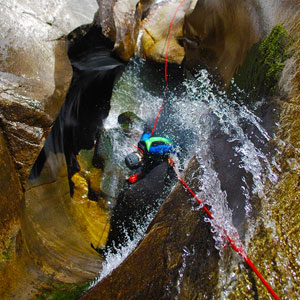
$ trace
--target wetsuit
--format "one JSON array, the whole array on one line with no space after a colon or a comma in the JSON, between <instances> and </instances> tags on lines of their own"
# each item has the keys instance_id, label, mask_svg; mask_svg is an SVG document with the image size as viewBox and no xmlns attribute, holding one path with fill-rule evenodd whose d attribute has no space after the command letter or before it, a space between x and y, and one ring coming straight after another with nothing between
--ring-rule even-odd
<instances>
[{"instance_id":1,"label":"wetsuit","mask_svg":"<svg viewBox=\"0 0 300 300\"><path fill-rule=\"evenodd\" d=\"M134 174L129 177L129 182L133 183L143 178L147 174L154 168L160 164L164 162L168 162L169 155L172 151L172 142L168 138L162 137L153 137L148 133L144 133L141 138L138 144L138 148L140 152L141 152L143 156L143 160L141 166L137 169L135 174Z\"/></svg>"}]
</instances>

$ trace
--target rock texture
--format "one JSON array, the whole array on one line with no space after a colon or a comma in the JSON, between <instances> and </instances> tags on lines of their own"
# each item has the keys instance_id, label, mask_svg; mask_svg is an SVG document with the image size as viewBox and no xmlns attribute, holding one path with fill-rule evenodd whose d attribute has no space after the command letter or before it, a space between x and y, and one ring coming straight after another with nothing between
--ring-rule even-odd
<instances>
[{"instance_id":1,"label":"rock texture","mask_svg":"<svg viewBox=\"0 0 300 300\"><path fill-rule=\"evenodd\" d=\"M114 50L123 60L128 61L133 55L135 51L137 37L139 28L140 20L140 9L136 10L137 5L139 1L135 0L124 1L118 0L111 1L107 0L97 0L99 6L99 10L95 16L95 20L96 24L100 24L102 28L105 35L115 42Z\"/></svg>"},{"instance_id":2,"label":"rock texture","mask_svg":"<svg viewBox=\"0 0 300 300\"><path fill-rule=\"evenodd\" d=\"M101 25L106 36L115 41L115 45L114 49L121 58L127 61L136 53L144 58L164 63L167 38L170 22L180 2L181 1L164 2L157 4L152 0L139 1L135 0L125 1L120 1L97 0L100 8L95 18L95 22ZM189 0L183 2L177 13L173 23L168 54L169 62L174 63L181 63L184 56L184 48L179 44L178 39L182 38L182 32L183 18L186 11L191 10L194 6L197 0Z\"/></svg>"},{"instance_id":3,"label":"rock texture","mask_svg":"<svg viewBox=\"0 0 300 300\"><path fill-rule=\"evenodd\" d=\"M138 247L124 262L86 295L81 298L88 300L104 299L108 300L117 299L211 299L218 280L217 268L219 255L214 246L209 223L204 222L205 213L196 209L197 205L184 188L179 183L171 193L169 198L163 205L148 229L147 234ZM199 167L195 161L190 166L186 175L187 179ZM198 189L200 182L189 182L192 188Z\"/></svg>"},{"instance_id":4,"label":"rock texture","mask_svg":"<svg viewBox=\"0 0 300 300\"><path fill-rule=\"evenodd\" d=\"M31 168L42 146L52 124L63 102L71 77L71 67L66 52L66 45L63 37L82 23L90 22L97 4L88 3L85 8L75 1L44 1L37 3L30 1L16 1L0 1L2 21L0 27L3 38L1 40L1 55L0 64L1 68L0 91L0 115L1 125L6 141L3 147L7 148L12 161L19 176L22 187L24 187ZM13 203L20 201L17 199L10 199ZM3 173L3 177L10 176Z\"/></svg>"},{"instance_id":5,"label":"rock texture","mask_svg":"<svg viewBox=\"0 0 300 300\"><path fill-rule=\"evenodd\" d=\"M16 246L16 236L19 226L19 219L21 202L29 173L34 162L56 117L63 102L71 79L72 71L66 52L66 43L64 37L77 27L86 23L90 23L97 8L97 3L92 1L65 1L61 0L43 1L8 1L0 0L0 9L1 20L0 29L1 33L0 52L0 151L1 177L0 184L0 215L2 224L0 228L1 244L1 261L1 270L5 275L1 274L0 293L2 299L6 299L7 284L2 281L6 278L10 278L7 269L14 270L13 261L15 257L13 253ZM9 268L4 268L7 263L11 264Z\"/></svg>"},{"instance_id":6,"label":"rock texture","mask_svg":"<svg viewBox=\"0 0 300 300\"><path fill-rule=\"evenodd\" d=\"M236 69L243 61L252 44L257 41L261 33L261 29L258 22L257 10L251 1L242 1L228 0L215 1L199 0L192 12L185 15L185 20L183 30L183 34L186 57L186 66L189 70L205 67L215 74L221 76L222 81L228 84Z\"/></svg>"},{"instance_id":7,"label":"rock texture","mask_svg":"<svg viewBox=\"0 0 300 300\"><path fill-rule=\"evenodd\" d=\"M40 150L46 136L63 102L71 77L71 68L66 53L66 45L63 37L71 31L83 23L90 22L96 7L96 3L87 5L84 10L77 2L57 1L42 1L37 4L31 1L14 1L8 2L2 0L0 4L1 10L1 30L3 38L1 42L1 96L0 106L1 118L11 154L16 164L23 187L25 183L31 167Z\"/></svg>"},{"instance_id":8,"label":"rock texture","mask_svg":"<svg viewBox=\"0 0 300 300\"><path fill-rule=\"evenodd\" d=\"M7 148L7 144L3 136L3 134L0 130L0 166L1 170L0 183L1 206L0 213L1 224L0 229L0 237L1 243L0 247L1 251L1 257L4 258L9 259L8 252L5 258L4 254L10 246L10 237L17 233L15 232L16 228L12 225L17 225L18 223L20 199L22 198L22 191L17 172L16 172L14 163Z\"/></svg>"},{"instance_id":9,"label":"rock texture","mask_svg":"<svg viewBox=\"0 0 300 300\"><path fill-rule=\"evenodd\" d=\"M150 8L142 21L140 43L138 51L147 59L149 59L160 62L165 62L166 48L170 23L180 2L176 1L177 2L165 2ZM191 1L185 1L183 5L180 6L173 22L172 26L170 42L168 50L168 61L171 63L176 63L180 64L182 62L184 55L184 48L179 44L177 39L182 37L182 28L185 11L191 6Z\"/></svg>"},{"instance_id":10,"label":"rock texture","mask_svg":"<svg viewBox=\"0 0 300 300\"><path fill-rule=\"evenodd\" d=\"M281 111L277 136L274 142L278 150L275 160L280 167L278 171L278 182L274 185L268 184L266 188L268 201L262 202L261 207L262 215L254 236L249 247L249 255L254 258L254 262L267 278L273 278L272 284L276 292L281 299L298 299L300 294L299 285L300 268L299 259L299 226L300 222L299 211L299 199L300 195L299 180L300 165L299 160L299 151L300 147L299 136L300 121L299 117L300 109L299 87L300 79L300 66L299 62L300 52L300 37L299 33L300 15L300 6L298 1L288 1L281 3L272 0L261 3L267 24L282 24L293 38L295 42L290 49L291 57L286 63L280 79L279 86L281 97ZM250 294L245 283L249 281L250 276L244 273L239 275L238 282L229 299L240 299L246 297ZM267 298L268 293L259 281L257 287L259 297ZM269 8L274 7L271 15Z\"/></svg>"}]
</instances>

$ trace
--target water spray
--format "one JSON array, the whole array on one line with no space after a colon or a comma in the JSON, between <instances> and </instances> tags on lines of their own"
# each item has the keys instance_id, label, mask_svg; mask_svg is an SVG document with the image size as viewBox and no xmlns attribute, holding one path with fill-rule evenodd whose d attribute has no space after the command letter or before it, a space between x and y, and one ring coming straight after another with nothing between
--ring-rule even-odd
<instances>
[{"instance_id":1,"label":"water spray","mask_svg":"<svg viewBox=\"0 0 300 300\"><path fill-rule=\"evenodd\" d=\"M274 299L279 300L280 299L272 288L257 269L253 263L247 255L245 250L242 245L238 246L228 234L225 228L217 224L216 225L224 234L232 249L240 255L248 265L255 273L273 297ZM166 94L168 87L168 76L167 72L168 60L168 50L170 42L172 26L176 16L177 12L184 2L184 0L181 0L178 5L169 26L165 57L165 64L164 75L166 88L165 89L165 96L157 114L152 130L151 135L152 137L154 132L161 112L163 108L165 102L167 98ZM185 188L193 197L201 207L206 213L211 220L215 220L211 212L197 196L180 175L178 170L175 166L174 161L171 159L169 162L174 168L177 175L178 179Z\"/></svg>"}]
</instances>

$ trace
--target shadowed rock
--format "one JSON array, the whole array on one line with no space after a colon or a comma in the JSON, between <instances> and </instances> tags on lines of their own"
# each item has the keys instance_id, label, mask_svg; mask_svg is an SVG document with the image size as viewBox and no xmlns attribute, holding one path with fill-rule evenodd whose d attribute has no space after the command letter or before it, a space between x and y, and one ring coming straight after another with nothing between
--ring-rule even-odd
<instances>
[{"instance_id":1,"label":"shadowed rock","mask_svg":"<svg viewBox=\"0 0 300 300\"><path fill-rule=\"evenodd\" d=\"M1 3L1 31L4 37L1 43L1 52L0 109L0 116L10 149L11 154L14 161L24 187L32 165L37 156L53 122L63 102L70 82L72 70L66 52L66 44L63 37L76 27L91 19L95 5L87 4L84 14L77 2L53 1L37 5L31 1L13 1L6 4ZM69 19L63 17L65 10L69 10Z\"/></svg>"}]
</instances>

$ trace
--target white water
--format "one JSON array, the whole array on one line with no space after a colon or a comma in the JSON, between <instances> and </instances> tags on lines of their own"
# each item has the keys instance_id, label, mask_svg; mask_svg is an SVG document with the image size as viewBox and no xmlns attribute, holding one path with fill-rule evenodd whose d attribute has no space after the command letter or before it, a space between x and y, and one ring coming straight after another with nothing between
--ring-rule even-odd
<instances>
[{"instance_id":1,"label":"white water","mask_svg":"<svg viewBox=\"0 0 300 300\"><path fill-rule=\"evenodd\" d=\"M137 229L136 233L133 239L127 238L127 244L119 248L115 248L116 253L109 251L104 262L103 262L101 271L100 273L91 284L90 288L94 287L95 285L108 275L124 261L136 247L140 240L144 237L146 229L152 220L155 215L157 211L153 211L148 214L146 219L143 224L134 224Z\"/></svg>"},{"instance_id":2,"label":"white water","mask_svg":"<svg viewBox=\"0 0 300 300\"><path fill-rule=\"evenodd\" d=\"M224 247L228 244L224 233L224 229L238 247L242 247L247 251L247 243L255 227L250 217L252 209L249 199L251 194L264 199L264 186L267 179L274 183L278 180L272 169L273 165L261 149L256 148L241 124L250 124L259 131L262 139L267 143L270 139L270 135L262 126L259 118L245 106L239 104L232 99L228 99L225 94L212 84L206 71L202 70L195 79L185 81L185 90L182 94L174 91L168 96L168 100L160 117L155 134L168 136L177 145L179 149L184 148L181 162L185 168L191 157L196 156L201 169L199 180L201 184L201 190L197 195L205 204L210 206L214 219L205 218L205 221L210 222L216 247L222 256ZM212 132L216 128L228 136L228 142L235 142L234 155L240 157L239 165L235 167L245 170L245 173L252 175L253 183L251 190L244 177L243 185L234 187L243 191L244 199L245 221L248 225L248 230L245 234L244 241L246 245L243 245L239 237L238 231L233 224L233 214L229 208L226 190L222 190L219 175L214 166L214 157L210 147L210 140ZM142 62L132 62L124 73L115 87L111 104L111 111L104 125L106 129L119 128L117 121L119 114L126 111L131 111L144 120L152 124L154 119L163 100L163 96L159 96L156 91L151 91L141 74L146 65ZM133 241L129 241L127 246L119 249L117 254L110 254L104 264L96 283L107 275L122 262L134 249L145 231L155 211L145 224L140 224L139 231ZM114 139L116 154L119 160L123 160L142 133L142 129L138 128L139 134L133 138L123 139L120 146L120 139ZM227 274L220 278L221 284L232 280L232 274ZM181 275L186 266L182 265L177 284L178 295L180 292ZM220 265L220 273L225 272ZM183 256L188 255L183 251ZM179 160L175 156L175 161ZM191 201L195 200L191 196Z\"/></svg>"},{"instance_id":3,"label":"white water","mask_svg":"<svg viewBox=\"0 0 300 300\"><path fill-rule=\"evenodd\" d=\"M273 171L266 155L260 149L256 148L243 129L240 124L245 121L255 126L265 139L266 143L270 139L269 135L260 124L260 119L247 109L247 107L236 103L233 99L228 99L223 92L213 92L214 86L210 81L207 71L201 71L198 77L193 83L187 81L187 95L191 98L199 100L201 105L205 106L206 111L212 112L218 119L221 131L229 136L228 142L238 141L238 145L234 149L236 153L235 155L239 154L241 158L238 168L243 168L247 173L251 173L254 183L252 191L249 191L249 186L237 187L242 189L248 200L250 192L264 198L264 186L267 178L274 183L277 181L277 176ZM215 219L213 220L207 219L212 225L215 236L216 246L221 252L224 247L227 240L223 238L223 233L217 226L222 226L238 245L240 243L237 232L232 223L232 212L228 209L226 191L221 190L220 183L218 176L213 166L213 158L210 152L208 143L202 143L201 147L196 150L198 160L204 172L201 177L202 185L202 191L199 196L204 202L212 207L211 210ZM199 122L201 129L205 128L206 135L205 138L208 142L211 125L207 112L199 116ZM248 202L245 207L247 213L251 208Z\"/></svg>"}]
</instances>

